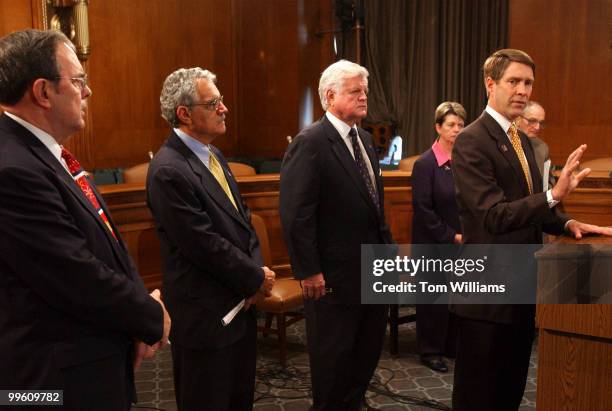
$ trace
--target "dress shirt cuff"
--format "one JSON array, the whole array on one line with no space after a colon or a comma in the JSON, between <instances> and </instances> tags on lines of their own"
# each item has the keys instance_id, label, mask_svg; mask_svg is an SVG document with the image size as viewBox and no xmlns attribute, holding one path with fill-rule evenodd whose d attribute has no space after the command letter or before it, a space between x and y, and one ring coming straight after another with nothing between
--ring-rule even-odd
<instances>
[{"instance_id":1,"label":"dress shirt cuff","mask_svg":"<svg viewBox=\"0 0 612 411\"><path fill-rule=\"evenodd\" d=\"M573 221L575 221L575 219L569 219L569 220L565 222L564 227L564 231L567 232L568 232L568 225Z\"/></svg>"},{"instance_id":2,"label":"dress shirt cuff","mask_svg":"<svg viewBox=\"0 0 612 411\"><path fill-rule=\"evenodd\" d=\"M552 194L552 189L550 189L546 191L546 195L547 201L549 208L552 208L556 206L559 202L558 200L554 200Z\"/></svg>"}]
</instances>

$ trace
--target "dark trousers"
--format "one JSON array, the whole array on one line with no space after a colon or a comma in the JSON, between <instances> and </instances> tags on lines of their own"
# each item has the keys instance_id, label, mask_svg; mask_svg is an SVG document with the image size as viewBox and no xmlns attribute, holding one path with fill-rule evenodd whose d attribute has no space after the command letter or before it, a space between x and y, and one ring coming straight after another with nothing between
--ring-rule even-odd
<instances>
[{"instance_id":1,"label":"dark trousers","mask_svg":"<svg viewBox=\"0 0 612 411\"><path fill-rule=\"evenodd\" d=\"M306 300L304 304L313 396L313 411L327 411L358 410L377 365L381 351L385 332L388 306L384 305L355 305L335 304L319 301Z\"/></svg>"},{"instance_id":2,"label":"dark trousers","mask_svg":"<svg viewBox=\"0 0 612 411\"><path fill-rule=\"evenodd\" d=\"M456 353L457 336L456 329L456 320L449 310L448 305L444 304L416 304L417 345L419 355L446 355L450 357L455 357Z\"/></svg>"},{"instance_id":3,"label":"dark trousers","mask_svg":"<svg viewBox=\"0 0 612 411\"><path fill-rule=\"evenodd\" d=\"M171 346L172 351L175 391L178 410L184 411L203 410L228 411L239 411L252 410L253 404L256 361L256 321L252 316L248 316L245 336L229 346L218 349L207 349L195 350L182 347L174 343Z\"/></svg>"},{"instance_id":4,"label":"dark trousers","mask_svg":"<svg viewBox=\"0 0 612 411\"><path fill-rule=\"evenodd\" d=\"M534 323L519 326L487 322L459 317L459 327L458 348L455 366L452 405L454 411L514 411L518 410L525 388L534 334Z\"/></svg>"},{"instance_id":5,"label":"dark trousers","mask_svg":"<svg viewBox=\"0 0 612 411\"><path fill-rule=\"evenodd\" d=\"M133 375L131 371L133 365L131 361L133 357L125 351L118 355L114 355L93 361L64 368L60 371L64 384L63 388L64 392L63 407L49 407L49 409L59 409L73 411L89 410L94 411L125 411L131 409L131 403L129 399L134 397L133 384ZM24 408L41 410L47 407L33 407Z\"/></svg>"}]
</instances>

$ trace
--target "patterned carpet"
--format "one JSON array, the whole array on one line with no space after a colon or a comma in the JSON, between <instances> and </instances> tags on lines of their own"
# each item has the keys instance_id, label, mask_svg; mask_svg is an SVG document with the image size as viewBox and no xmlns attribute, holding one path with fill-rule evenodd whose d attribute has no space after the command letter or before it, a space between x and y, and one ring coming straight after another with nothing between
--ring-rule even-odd
<instances>
[{"instance_id":1,"label":"patterned carpet","mask_svg":"<svg viewBox=\"0 0 612 411\"><path fill-rule=\"evenodd\" d=\"M449 360L449 373L443 374L437 373L421 365L416 354L416 336L414 323L400 325L399 338L399 354L396 358L389 354L387 340L376 372L374 385L368 393L368 400L371 405L386 411L397 411L402 410L423 411L435 409L450 409L454 362ZM260 334L258 342L258 377L256 389L254 409L258 411L307 411L310 406L308 355L306 351L304 321L300 321L289 328L288 333L289 347L288 367L283 371L278 364L275 337L263 338ZM164 348L156 358L144 362L136 377L139 402L133 410L159 410L176 411L172 374L172 362L169 348ZM533 348L527 386L520 411L535 410L537 362L537 340ZM410 398L433 400L444 405L440 407L433 403L428 406L403 403ZM377 393L381 388L386 394ZM205 403L201 411L206 410Z\"/></svg>"}]
</instances>

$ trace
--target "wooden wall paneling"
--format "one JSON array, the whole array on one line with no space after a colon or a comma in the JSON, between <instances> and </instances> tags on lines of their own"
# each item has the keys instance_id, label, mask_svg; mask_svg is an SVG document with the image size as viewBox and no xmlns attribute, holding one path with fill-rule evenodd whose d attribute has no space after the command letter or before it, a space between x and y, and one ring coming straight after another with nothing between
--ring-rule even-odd
<instances>
[{"instance_id":1,"label":"wooden wall paneling","mask_svg":"<svg viewBox=\"0 0 612 411\"><path fill-rule=\"evenodd\" d=\"M34 12L33 8L37 0L27 1L0 0L0 38L12 32L29 28L38 27L34 25Z\"/></svg>"},{"instance_id":2,"label":"wooden wall paneling","mask_svg":"<svg viewBox=\"0 0 612 411\"><path fill-rule=\"evenodd\" d=\"M295 136L300 129L318 118L322 113L317 93L319 74L332 60L331 36L316 34L329 27L327 20L331 18L331 0L304 1L300 0L239 0L237 4L237 25L236 29L238 85L239 135L240 148L238 154L250 157L282 157L287 146L286 135Z\"/></svg>"},{"instance_id":3,"label":"wooden wall paneling","mask_svg":"<svg viewBox=\"0 0 612 411\"><path fill-rule=\"evenodd\" d=\"M297 128L299 97L297 74L300 69L298 65L297 0L241 0L238 4L237 26L238 58L239 95L238 105L240 128L240 155L279 157L284 151L286 144L285 135L293 135Z\"/></svg>"},{"instance_id":4,"label":"wooden wall paneling","mask_svg":"<svg viewBox=\"0 0 612 411\"><path fill-rule=\"evenodd\" d=\"M223 2L208 0L157 1L137 0L126 2L120 0L92 1L89 6L90 34L92 51L89 63L89 74L93 93L89 103L92 118L88 125L91 129L93 150L93 159L90 168L123 167L131 166L148 160L147 151L156 151L168 135L170 128L160 115L159 96L163 81L168 74L178 68L200 66L216 73L218 77L218 86L230 109L227 121L229 126L235 122L236 115L231 109L236 100L233 79L234 58L232 28L232 7ZM217 144L225 151L231 152L236 141L230 126L227 134Z\"/></svg>"},{"instance_id":5,"label":"wooden wall paneling","mask_svg":"<svg viewBox=\"0 0 612 411\"><path fill-rule=\"evenodd\" d=\"M589 146L584 159L612 156L612 111L612 78L609 74L612 63L612 56L610 23L612 19L612 3L608 0L523 0L509 2L509 47L523 49L536 61L536 78L532 99L542 103L546 111L548 127L542 132L542 137L549 145L553 163L562 165L571 151L584 142Z\"/></svg>"}]
</instances>

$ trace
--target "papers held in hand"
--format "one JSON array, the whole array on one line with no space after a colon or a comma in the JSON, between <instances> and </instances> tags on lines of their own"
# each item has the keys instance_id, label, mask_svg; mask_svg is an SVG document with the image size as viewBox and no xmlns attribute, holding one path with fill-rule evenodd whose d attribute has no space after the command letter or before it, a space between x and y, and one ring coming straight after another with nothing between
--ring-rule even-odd
<instances>
[{"instance_id":1,"label":"papers held in hand","mask_svg":"<svg viewBox=\"0 0 612 411\"><path fill-rule=\"evenodd\" d=\"M239 311L243 308L245 303L245 299L242 299L239 303L226 314L221 320L223 326L227 326L232 321Z\"/></svg>"}]
</instances>

